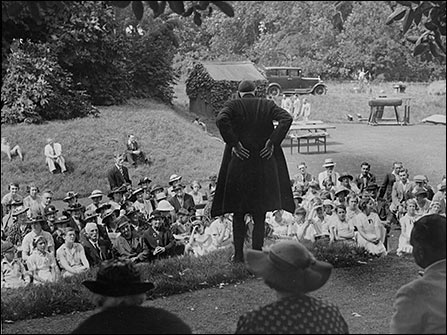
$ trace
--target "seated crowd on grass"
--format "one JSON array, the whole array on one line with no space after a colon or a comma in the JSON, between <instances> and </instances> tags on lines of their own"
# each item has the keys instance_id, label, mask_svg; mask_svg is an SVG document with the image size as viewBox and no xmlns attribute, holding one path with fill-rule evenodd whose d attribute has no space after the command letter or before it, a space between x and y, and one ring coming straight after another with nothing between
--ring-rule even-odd
<instances>
[{"instance_id":1,"label":"seated crowd on grass","mask_svg":"<svg viewBox=\"0 0 447 335\"><path fill-rule=\"evenodd\" d=\"M2 287L20 287L30 283L41 284L82 273L108 259L128 259L135 263L148 262L166 257L187 255L200 256L221 248L232 246L232 213L219 217L210 217L210 211L217 179L216 175L211 176L204 191L197 180L187 186L191 189L188 193L180 175L173 174L165 187L153 183L150 178L142 178L134 189L127 183L113 187L106 196L101 190L93 190L89 196L91 203L85 207L78 202L78 193L70 191L63 200L67 206L60 212L52 203L52 190L45 190L40 194L37 184L28 185L26 198L20 194L20 185L11 182L8 193L2 199ZM372 255L384 256L388 253L387 236L393 223L402 227L397 254L412 253L409 239L413 223L420 216L431 213L445 214L445 176L435 193L424 175L416 175L411 182L407 171L400 162L394 162L392 173L386 175L381 186L376 184L376 178L370 171L370 165L366 162L361 163L361 171L355 177L348 173L337 173L332 159L326 159L323 166L326 170L316 175L308 173L304 162L298 165L299 172L290 180L296 208L293 214L279 208L266 214L265 223L265 236L271 243L283 239L296 239L301 242L312 243L318 240L333 244L342 244L364 248ZM247 245L249 248L253 221L247 213ZM107 196L110 200L102 201Z\"/></svg>"}]
</instances>

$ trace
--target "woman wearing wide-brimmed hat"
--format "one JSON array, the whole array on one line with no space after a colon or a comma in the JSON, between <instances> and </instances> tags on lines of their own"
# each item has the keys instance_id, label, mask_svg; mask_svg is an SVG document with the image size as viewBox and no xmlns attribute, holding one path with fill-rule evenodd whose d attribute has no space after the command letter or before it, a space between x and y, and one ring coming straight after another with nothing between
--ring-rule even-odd
<instances>
[{"instance_id":1,"label":"woman wearing wide-brimmed hat","mask_svg":"<svg viewBox=\"0 0 447 335\"><path fill-rule=\"evenodd\" d=\"M78 325L76 329L71 332L75 334L95 334L99 333L110 334L191 334L191 330L188 325L173 313L160 308L139 306L147 299L145 293L153 289L155 284L141 280L141 275L137 267L129 261L111 260L102 263L95 280L87 280L82 283L87 289L93 293L92 300L99 309L97 313L92 315Z\"/></svg>"},{"instance_id":2,"label":"woman wearing wide-brimmed hat","mask_svg":"<svg viewBox=\"0 0 447 335\"><path fill-rule=\"evenodd\" d=\"M247 268L253 273L264 280L265 284L276 292L277 300L270 304L255 309L240 316L237 325L236 334L348 334L348 325L335 304L309 295L307 293L321 289L329 279L332 268L331 264L317 260L302 244L297 241L287 240L271 245L269 249L263 251L247 250L245 256Z\"/></svg>"}]
</instances>

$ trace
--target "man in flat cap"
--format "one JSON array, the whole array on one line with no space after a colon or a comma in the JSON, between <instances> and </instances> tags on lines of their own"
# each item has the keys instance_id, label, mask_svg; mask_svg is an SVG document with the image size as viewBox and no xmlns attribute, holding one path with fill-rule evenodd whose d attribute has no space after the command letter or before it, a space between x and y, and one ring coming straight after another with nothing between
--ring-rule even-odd
<instances>
[{"instance_id":1,"label":"man in flat cap","mask_svg":"<svg viewBox=\"0 0 447 335\"><path fill-rule=\"evenodd\" d=\"M294 212L295 206L290 185L290 178L281 144L289 129L293 120L292 116L285 110L276 105L273 101L255 96L256 86L252 81L243 81L239 84L238 91L240 98L228 102L218 114L216 122L223 139L226 144L217 181L217 185L211 210L211 216L215 217L234 212L233 221L233 237L235 252L233 262L244 262L243 249L246 230L244 215L249 212L254 220L254 226L252 240L252 249L261 250L264 242L264 228L265 212L277 209L283 209L289 212ZM278 121L278 125L274 128L273 121Z\"/></svg>"}]
</instances>

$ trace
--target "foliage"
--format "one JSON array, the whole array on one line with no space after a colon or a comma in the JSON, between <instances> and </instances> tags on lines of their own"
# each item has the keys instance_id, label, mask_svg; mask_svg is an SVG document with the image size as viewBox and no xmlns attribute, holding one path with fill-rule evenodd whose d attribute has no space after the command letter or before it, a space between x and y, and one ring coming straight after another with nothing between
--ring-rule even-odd
<instances>
[{"instance_id":1,"label":"foliage","mask_svg":"<svg viewBox=\"0 0 447 335\"><path fill-rule=\"evenodd\" d=\"M120 32L118 22L116 22L113 8L104 1L84 1L67 4L56 13L48 17L46 21L48 32L49 41L54 47L58 56L59 64L65 69L72 73L74 81L86 90L92 98L93 104L98 105L122 104L130 95L131 91L130 77L126 68L126 54L128 47L125 36Z\"/></svg>"},{"instance_id":2,"label":"foliage","mask_svg":"<svg viewBox=\"0 0 447 335\"><path fill-rule=\"evenodd\" d=\"M346 244L340 243L328 244L328 242L324 240L318 240L309 248L318 260L325 261L332 264L335 268L358 266L367 262L371 260L375 256L371 256L367 251L367 250L361 247L353 247Z\"/></svg>"},{"instance_id":3,"label":"foliage","mask_svg":"<svg viewBox=\"0 0 447 335\"><path fill-rule=\"evenodd\" d=\"M9 66L2 87L2 107L1 123L15 123L24 121L32 123L36 123L44 120L61 119L67 119L91 115L95 116L100 112L90 104L88 96L82 91L76 89L73 83L71 74L60 67L53 52L47 44L37 44L27 41L17 41L9 58Z\"/></svg>"},{"instance_id":4,"label":"foliage","mask_svg":"<svg viewBox=\"0 0 447 335\"><path fill-rule=\"evenodd\" d=\"M126 34L126 72L129 77L129 82L132 89L130 96L137 98L154 98L170 104L174 96L173 86L178 78L177 74L172 65L175 52L177 45L177 39L173 31L175 25L171 24L165 24L158 19L154 19L150 17L144 17L138 24L129 18L129 13L127 13L125 18L121 23L121 29L124 31L126 27L128 28Z\"/></svg>"},{"instance_id":5,"label":"foliage","mask_svg":"<svg viewBox=\"0 0 447 335\"><path fill-rule=\"evenodd\" d=\"M211 108L215 116L219 112L227 101L232 99L233 95L237 90L240 81L233 81L223 80L217 81L213 80L203 65L199 63L195 65L192 71L186 81L186 93L191 99L200 98ZM255 81L257 88L256 96L265 96L267 82L263 81Z\"/></svg>"},{"instance_id":6,"label":"foliage","mask_svg":"<svg viewBox=\"0 0 447 335\"><path fill-rule=\"evenodd\" d=\"M151 101L138 101L131 99L128 103L121 106L99 107L101 113L99 118L80 118L67 121L54 121L34 127L24 124L2 126L2 136L8 137L11 143L19 143L25 156L24 161L14 159L11 163L8 159L1 159L1 195L7 194L7 184L12 180L19 182L21 195L26 196L25 186L34 181L41 191L48 189L54 191L54 199L62 199L68 190L75 190L83 197L87 197L95 188L107 193L109 185L106 175L108 169L114 165L113 152L125 150L128 134L135 134L143 152L153 158L153 165L139 165L135 168L129 166L129 174L134 187L141 177L150 177L154 183L166 186L170 175L174 173L181 174L186 185L194 179L202 181L208 180L208 176L219 171L219 158L223 149L222 143L205 133L197 131L197 127L192 123L193 117L187 118L184 111L177 114L168 106ZM45 139L50 135L61 144L68 171L65 175L50 173L44 159L43 152ZM182 142L182 150L178 149Z\"/></svg>"},{"instance_id":7,"label":"foliage","mask_svg":"<svg viewBox=\"0 0 447 335\"><path fill-rule=\"evenodd\" d=\"M278 1L236 1L232 3L235 13L235 17L227 17L219 13L203 23L200 29L193 29L191 23L185 20L180 20L179 34L180 44L177 65L185 74L194 60L199 61L250 60L259 66L298 66L302 68L305 75L313 76L320 75L324 80L352 78L362 67L374 77L384 74L387 80L410 80L425 81L445 77L445 66L435 61L411 57L411 45L396 27L386 25L386 18L389 14L389 7L385 2L319 1L282 2Z\"/></svg>"},{"instance_id":8,"label":"foliage","mask_svg":"<svg viewBox=\"0 0 447 335\"><path fill-rule=\"evenodd\" d=\"M402 21L402 28L403 34L406 34L412 26L422 27L423 31L419 36L407 36L407 40L414 44L413 53L414 56L421 55L428 59L430 55L444 62L446 58L446 1L397 1L392 6L393 12L387 18L386 24L391 24L396 21Z\"/></svg>"}]
</instances>

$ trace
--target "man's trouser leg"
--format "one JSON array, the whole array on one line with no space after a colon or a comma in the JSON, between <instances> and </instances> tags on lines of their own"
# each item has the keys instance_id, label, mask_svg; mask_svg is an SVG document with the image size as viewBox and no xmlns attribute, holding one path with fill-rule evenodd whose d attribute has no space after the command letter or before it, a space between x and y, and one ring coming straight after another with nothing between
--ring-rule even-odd
<instances>
[{"instance_id":1,"label":"man's trouser leg","mask_svg":"<svg viewBox=\"0 0 447 335\"><path fill-rule=\"evenodd\" d=\"M255 250L262 250L263 244L264 244L265 228L265 213L254 213L253 216L254 225L253 229L252 238L252 248Z\"/></svg>"},{"instance_id":2,"label":"man's trouser leg","mask_svg":"<svg viewBox=\"0 0 447 335\"><path fill-rule=\"evenodd\" d=\"M56 167L54 162L53 159L50 158L46 158L46 161L49 168L50 172L52 172L56 170Z\"/></svg>"},{"instance_id":3,"label":"man's trouser leg","mask_svg":"<svg viewBox=\"0 0 447 335\"><path fill-rule=\"evenodd\" d=\"M246 227L244 219L244 213L234 213L233 220L233 239L235 252L234 255L234 262L243 262L244 260L243 250L245 238L246 231Z\"/></svg>"},{"instance_id":4,"label":"man's trouser leg","mask_svg":"<svg viewBox=\"0 0 447 335\"><path fill-rule=\"evenodd\" d=\"M63 156L59 156L56 161L59 165L61 169L61 172L65 172L67 169L65 164L65 160Z\"/></svg>"}]
</instances>

